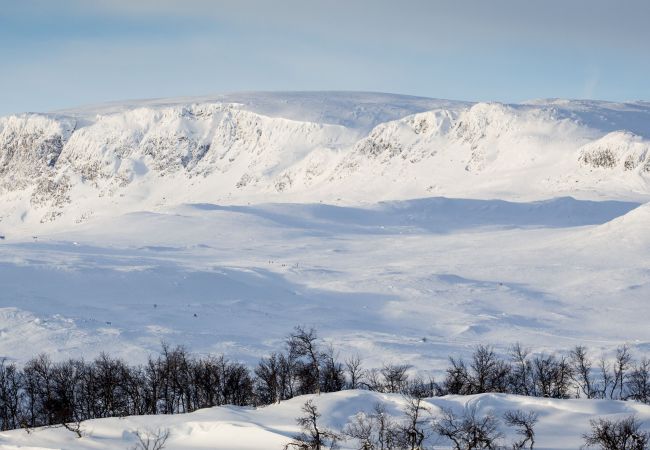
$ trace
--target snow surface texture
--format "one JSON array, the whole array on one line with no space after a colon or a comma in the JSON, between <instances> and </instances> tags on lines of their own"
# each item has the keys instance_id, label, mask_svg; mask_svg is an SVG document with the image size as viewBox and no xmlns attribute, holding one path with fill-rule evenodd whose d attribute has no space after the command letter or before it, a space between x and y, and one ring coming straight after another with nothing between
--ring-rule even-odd
<instances>
[{"instance_id":1,"label":"snow surface texture","mask_svg":"<svg viewBox=\"0 0 650 450\"><path fill-rule=\"evenodd\" d=\"M372 413L372 408L379 402L385 405L387 413L399 420L405 402L399 395L381 394L364 391L344 391L338 393L298 397L280 404L258 409L231 407L218 407L176 416L147 416L92 420L82 423L83 438L62 427L36 429L29 434L22 430L0 433L0 449L125 449L133 447L136 441L135 431L155 431L168 429L171 433L165 449L172 450L212 449L217 450L266 450L281 449L299 431L294 419L302 415L300 408L310 397L322 414L322 425L338 431L358 412ZM478 415L492 414L499 418L508 410L536 411L539 415L539 421L535 428L536 434L535 448L541 450L575 450L583 444L582 434L589 432L589 420L598 417L621 419L635 414L640 421L650 421L650 406L631 402L600 400L558 400L498 394L483 394L471 396L450 396L430 399L424 403L434 417L442 412L441 408L451 409L460 415L465 407L476 407ZM518 437L502 423L501 429L506 436L502 443L510 443ZM431 442L436 444L436 449L451 449L449 442L434 436ZM342 450L357 448L354 441L342 442Z\"/></svg>"},{"instance_id":2,"label":"snow surface texture","mask_svg":"<svg viewBox=\"0 0 650 450\"><path fill-rule=\"evenodd\" d=\"M220 353L249 364L281 346L287 333L297 324L313 325L346 356L357 352L369 367L400 361L438 376L449 355L467 355L477 343L491 343L501 352L517 340L535 351L558 351L584 343L596 357L627 341L635 354L650 354L647 319L650 315L650 236L650 188L650 104L543 100L520 105L475 104L381 94L339 93L248 93L205 98L122 103L47 114L27 114L0 119L0 237L0 354L21 363L43 350L59 360L70 356L91 358L103 350L139 363L162 342L187 345L192 351ZM262 415L266 413L219 409L175 419L132 419L173 422L179 427L203 429L202 417L224 416L223 427L232 427L232 415ZM559 411L550 421L568 420L601 403L547 402ZM74 448L70 431L52 430L35 435L66 448ZM278 444L291 429L299 404L290 402L278 436ZM560 434L544 448L576 448L575 440L563 447ZM634 407L611 402L604 410ZM497 396L495 402L525 401ZM263 426L254 433L274 433ZM348 402L341 394L331 402Z\"/></svg>"}]
</instances>

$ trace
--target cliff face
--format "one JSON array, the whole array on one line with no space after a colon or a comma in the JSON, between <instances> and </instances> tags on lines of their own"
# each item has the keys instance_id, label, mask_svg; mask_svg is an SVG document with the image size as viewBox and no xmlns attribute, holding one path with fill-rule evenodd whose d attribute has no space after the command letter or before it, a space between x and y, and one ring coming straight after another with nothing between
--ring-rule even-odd
<instances>
[{"instance_id":1,"label":"cliff face","mask_svg":"<svg viewBox=\"0 0 650 450\"><path fill-rule=\"evenodd\" d=\"M53 172L65 144L73 132L76 122L72 119L57 119L43 115L30 114L32 115L14 116L0 118L0 181L4 189L21 189L33 183L35 178L48 175Z\"/></svg>"}]
</instances>

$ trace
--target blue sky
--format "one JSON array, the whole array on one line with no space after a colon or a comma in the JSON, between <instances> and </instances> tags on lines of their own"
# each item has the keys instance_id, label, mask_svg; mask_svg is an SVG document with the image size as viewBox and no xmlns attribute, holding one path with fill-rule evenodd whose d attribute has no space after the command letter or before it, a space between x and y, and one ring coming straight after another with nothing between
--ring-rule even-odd
<instances>
[{"instance_id":1,"label":"blue sky","mask_svg":"<svg viewBox=\"0 0 650 450\"><path fill-rule=\"evenodd\" d=\"M475 0L399 0L392 1L240 0L0 0L0 114L25 111L44 111L112 100L208 94L241 90L357 90L389 92L465 100L493 100L511 102L543 97L592 98L616 100L650 99L650 0Z\"/></svg>"}]
</instances>

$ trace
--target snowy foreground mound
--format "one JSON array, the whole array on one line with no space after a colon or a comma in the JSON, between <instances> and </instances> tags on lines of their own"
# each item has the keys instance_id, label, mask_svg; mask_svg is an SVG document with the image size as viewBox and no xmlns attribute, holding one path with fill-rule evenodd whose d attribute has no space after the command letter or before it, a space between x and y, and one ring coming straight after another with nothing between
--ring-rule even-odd
<instances>
[{"instance_id":1,"label":"snowy foreground mound","mask_svg":"<svg viewBox=\"0 0 650 450\"><path fill-rule=\"evenodd\" d=\"M130 449L136 442L135 431L170 429L170 435L166 448L170 450L212 449L235 450L280 450L300 430L294 420L301 415L300 408L307 399L312 398L322 416L322 426L339 431L359 411L370 413L377 402L385 404L388 413L399 419L405 402L399 395L381 394L364 391L344 391L338 393L298 397L280 404L258 409L245 409L233 407L218 407L176 416L139 416L123 418L93 420L82 423L83 437L79 438L72 432L62 427L36 429L29 433L22 430L5 432L0 435L0 449ZM583 444L582 435L589 431L589 420L598 417L618 419L634 414L647 425L650 420L650 406L629 402L601 400L555 400L496 394L484 394L471 396L452 396L430 399L424 403L434 416L441 414L441 408L451 409L460 414L465 407L476 407L479 415L490 414L500 417L508 410L534 411L540 416L536 429L536 449L543 450L558 449L574 450ZM449 442L435 436L429 441L438 449L451 448ZM504 444L517 438L513 431L502 424L501 430L505 435ZM342 442L342 449L354 449L355 441Z\"/></svg>"},{"instance_id":2,"label":"snowy foreground mound","mask_svg":"<svg viewBox=\"0 0 650 450\"><path fill-rule=\"evenodd\" d=\"M238 203L269 201L334 202L353 203L443 195L456 197L534 199L571 195L583 198L610 197L648 199L650 168L650 105L644 102L620 103L573 101L540 101L527 104L465 103L383 94L341 93L260 93L111 105L51 114L25 114L0 118L0 226L5 229L56 221L70 224L118 212L149 210L185 202Z\"/></svg>"}]
</instances>

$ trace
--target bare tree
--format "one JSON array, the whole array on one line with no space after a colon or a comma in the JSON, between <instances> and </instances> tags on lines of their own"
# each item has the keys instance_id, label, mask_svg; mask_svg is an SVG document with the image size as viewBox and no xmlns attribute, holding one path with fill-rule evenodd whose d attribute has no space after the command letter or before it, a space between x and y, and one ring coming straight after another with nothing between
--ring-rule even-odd
<instances>
[{"instance_id":1,"label":"bare tree","mask_svg":"<svg viewBox=\"0 0 650 450\"><path fill-rule=\"evenodd\" d=\"M607 398L609 388L613 383L614 376L610 372L610 366L603 356L602 358L601 356L598 367L600 375L600 384L598 390L598 397L603 399ZM613 392L614 387L611 391Z\"/></svg>"},{"instance_id":2,"label":"bare tree","mask_svg":"<svg viewBox=\"0 0 650 450\"><path fill-rule=\"evenodd\" d=\"M500 392L506 391L506 383L509 372L509 366L496 355L493 348L485 345L480 345L475 348L470 366L472 371L471 378L471 393Z\"/></svg>"},{"instance_id":3,"label":"bare tree","mask_svg":"<svg viewBox=\"0 0 650 450\"><path fill-rule=\"evenodd\" d=\"M593 398L595 394L592 384L591 376L592 364L588 357L586 347L582 346L576 346L570 353L570 358L573 370L572 371L572 376L578 387L584 396L589 399Z\"/></svg>"},{"instance_id":4,"label":"bare tree","mask_svg":"<svg viewBox=\"0 0 650 450\"><path fill-rule=\"evenodd\" d=\"M517 441L515 441L512 445L513 450L519 450L527 448L533 450L535 441L535 434L534 427L538 420L538 415L534 411L526 412L519 410L514 411L507 411L504 415L504 420L508 426L516 427L516 433L522 437Z\"/></svg>"},{"instance_id":5,"label":"bare tree","mask_svg":"<svg viewBox=\"0 0 650 450\"><path fill-rule=\"evenodd\" d=\"M632 358L627 343L617 348L614 366L614 381L610 393L610 398L614 398L615 392L618 387L618 399L624 399L624 393L623 395L625 380L625 372L629 369Z\"/></svg>"},{"instance_id":6,"label":"bare tree","mask_svg":"<svg viewBox=\"0 0 650 450\"><path fill-rule=\"evenodd\" d=\"M349 379L348 384L348 389L358 389L363 381L364 377L364 371L362 365L362 361L359 355L348 357L345 361L345 369Z\"/></svg>"},{"instance_id":7,"label":"bare tree","mask_svg":"<svg viewBox=\"0 0 650 450\"><path fill-rule=\"evenodd\" d=\"M372 368L365 373L365 380L363 383L369 390L379 392L384 392L384 388L382 378L380 371L376 368Z\"/></svg>"},{"instance_id":8,"label":"bare tree","mask_svg":"<svg viewBox=\"0 0 650 450\"><path fill-rule=\"evenodd\" d=\"M398 442L398 433L399 431L397 425L387 413L384 405L380 403L376 403L372 416L372 418L376 424L377 428L376 450L393 450L397 448Z\"/></svg>"},{"instance_id":9,"label":"bare tree","mask_svg":"<svg viewBox=\"0 0 650 450\"><path fill-rule=\"evenodd\" d=\"M262 358L255 369L255 374L257 378L257 384L256 389L258 397L262 403L268 404L273 403L279 403L283 398L283 386L281 372L282 372L280 359L282 357L276 353L272 353L268 358Z\"/></svg>"},{"instance_id":10,"label":"bare tree","mask_svg":"<svg viewBox=\"0 0 650 450\"><path fill-rule=\"evenodd\" d=\"M320 363L322 356L317 344L318 338L315 328L306 329L298 325L289 337L287 342L289 347L289 352L299 357L303 357L307 359L309 369L312 373L314 384L313 388L315 393L320 394Z\"/></svg>"},{"instance_id":11,"label":"bare tree","mask_svg":"<svg viewBox=\"0 0 650 450\"><path fill-rule=\"evenodd\" d=\"M457 416L451 409L443 409L443 414L434 423L434 431L452 442L455 450L495 450L499 448L499 441L503 436L499 429L499 421L493 415L489 414L479 417L476 407L472 406L466 408L461 416Z\"/></svg>"},{"instance_id":12,"label":"bare tree","mask_svg":"<svg viewBox=\"0 0 650 450\"><path fill-rule=\"evenodd\" d=\"M450 356L449 361L451 365L446 371L447 372L444 384L445 391L449 394L462 395L469 394L471 389L470 376L465 362L461 359L456 359Z\"/></svg>"},{"instance_id":13,"label":"bare tree","mask_svg":"<svg viewBox=\"0 0 650 450\"><path fill-rule=\"evenodd\" d=\"M82 426L82 422L80 421L76 421L68 423L63 423L62 426L67 430L72 432L79 438L83 437L85 432Z\"/></svg>"},{"instance_id":14,"label":"bare tree","mask_svg":"<svg viewBox=\"0 0 650 450\"><path fill-rule=\"evenodd\" d=\"M634 365L632 370L628 375L628 384L629 397L637 401L645 403L650 403L650 359L644 358L639 363Z\"/></svg>"},{"instance_id":15,"label":"bare tree","mask_svg":"<svg viewBox=\"0 0 650 450\"><path fill-rule=\"evenodd\" d=\"M24 396L22 389L22 375L14 363L7 364L4 358L0 360L0 418L1 422L0 427L1 431L17 428L21 426L21 406Z\"/></svg>"},{"instance_id":16,"label":"bare tree","mask_svg":"<svg viewBox=\"0 0 650 450\"><path fill-rule=\"evenodd\" d=\"M377 430L376 429L377 425L372 416L368 416L365 412L358 412L351 421L346 424L343 430L344 436L357 440L359 445L356 449L361 450L375 450L376 448L375 444L376 440L375 438Z\"/></svg>"},{"instance_id":17,"label":"bare tree","mask_svg":"<svg viewBox=\"0 0 650 450\"><path fill-rule=\"evenodd\" d=\"M567 358L541 354L533 358L532 362L534 381L534 394L541 397L560 398L570 398L570 392L572 376L572 370Z\"/></svg>"},{"instance_id":18,"label":"bare tree","mask_svg":"<svg viewBox=\"0 0 650 450\"><path fill-rule=\"evenodd\" d=\"M167 427L163 429L151 430L136 430L134 434L136 435L137 441L134 447L131 448L134 450L163 450L170 435L170 431Z\"/></svg>"},{"instance_id":19,"label":"bare tree","mask_svg":"<svg viewBox=\"0 0 650 450\"><path fill-rule=\"evenodd\" d=\"M430 410L423 402L422 397L411 396L407 396L404 411L406 418L405 422L401 429L402 439L407 449L412 450L423 450L424 441L428 438L430 434L427 426L430 420Z\"/></svg>"},{"instance_id":20,"label":"bare tree","mask_svg":"<svg viewBox=\"0 0 650 450\"><path fill-rule=\"evenodd\" d=\"M407 395L423 398L428 398L443 395L441 388L432 376L425 380L421 376L417 376L409 380L405 389Z\"/></svg>"},{"instance_id":21,"label":"bare tree","mask_svg":"<svg viewBox=\"0 0 650 450\"><path fill-rule=\"evenodd\" d=\"M324 392L337 392L343 390L346 384L345 375L345 370L342 364L338 360L338 356L332 345L329 345L326 351L321 354L320 383L320 389Z\"/></svg>"},{"instance_id":22,"label":"bare tree","mask_svg":"<svg viewBox=\"0 0 650 450\"><path fill-rule=\"evenodd\" d=\"M647 450L650 437L650 433L641 431L641 424L633 415L620 420L600 419L590 421L591 427L591 432L583 436L585 443L584 447L597 447L603 450Z\"/></svg>"},{"instance_id":23,"label":"bare tree","mask_svg":"<svg viewBox=\"0 0 650 450\"><path fill-rule=\"evenodd\" d=\"M510 354L512 367L510 375L510 382L512 393L523 395L530 395L534 389L532 385L533 381L532 366L529 357L531 351L523 347L517 342L510 350Z\"/></svg>"},{"instance_id":24,"label":"bare tree","mask_svg":"<svg viewBox=\"0 0 650 450\"><path fill-rule=\"evenodd\" d=\"M385 364L380 371L383 379L384 392L393 393L404 393L408 380L408 376L407 372L411 366L404 364Z\"/></svg>"},{"instance_id":25,"label":"bare tree","mask_svg":"<svg viewBox=\"0 0 650 450\"><path fill-rule=\"evenodd\" d=\"M359 450L403 450L406 444L402 437L403 427L400 427L387 413L385 407L382 403L377 403L374 407L372 413L359 412L355 416L344 428L344 435L357 441L358 445L356 448Z\"/></svg>"},{"instance_id":26,"label":"bare tree","mask_svg":"<svg viewBox=\"0 0 650 450\"><path fill-rule=\"evenodd\" d=\"M312 400L308 400L301 409L304 415L295 420L302 429L301 433L294 437L293 441L285 445L284 449L287 450L291 448L302 450L322 450L327 448L332 449L338 448L338 441L342 439L338 434L319 425L318 421L321 416Z\"/></svg>"}]
</instances>

